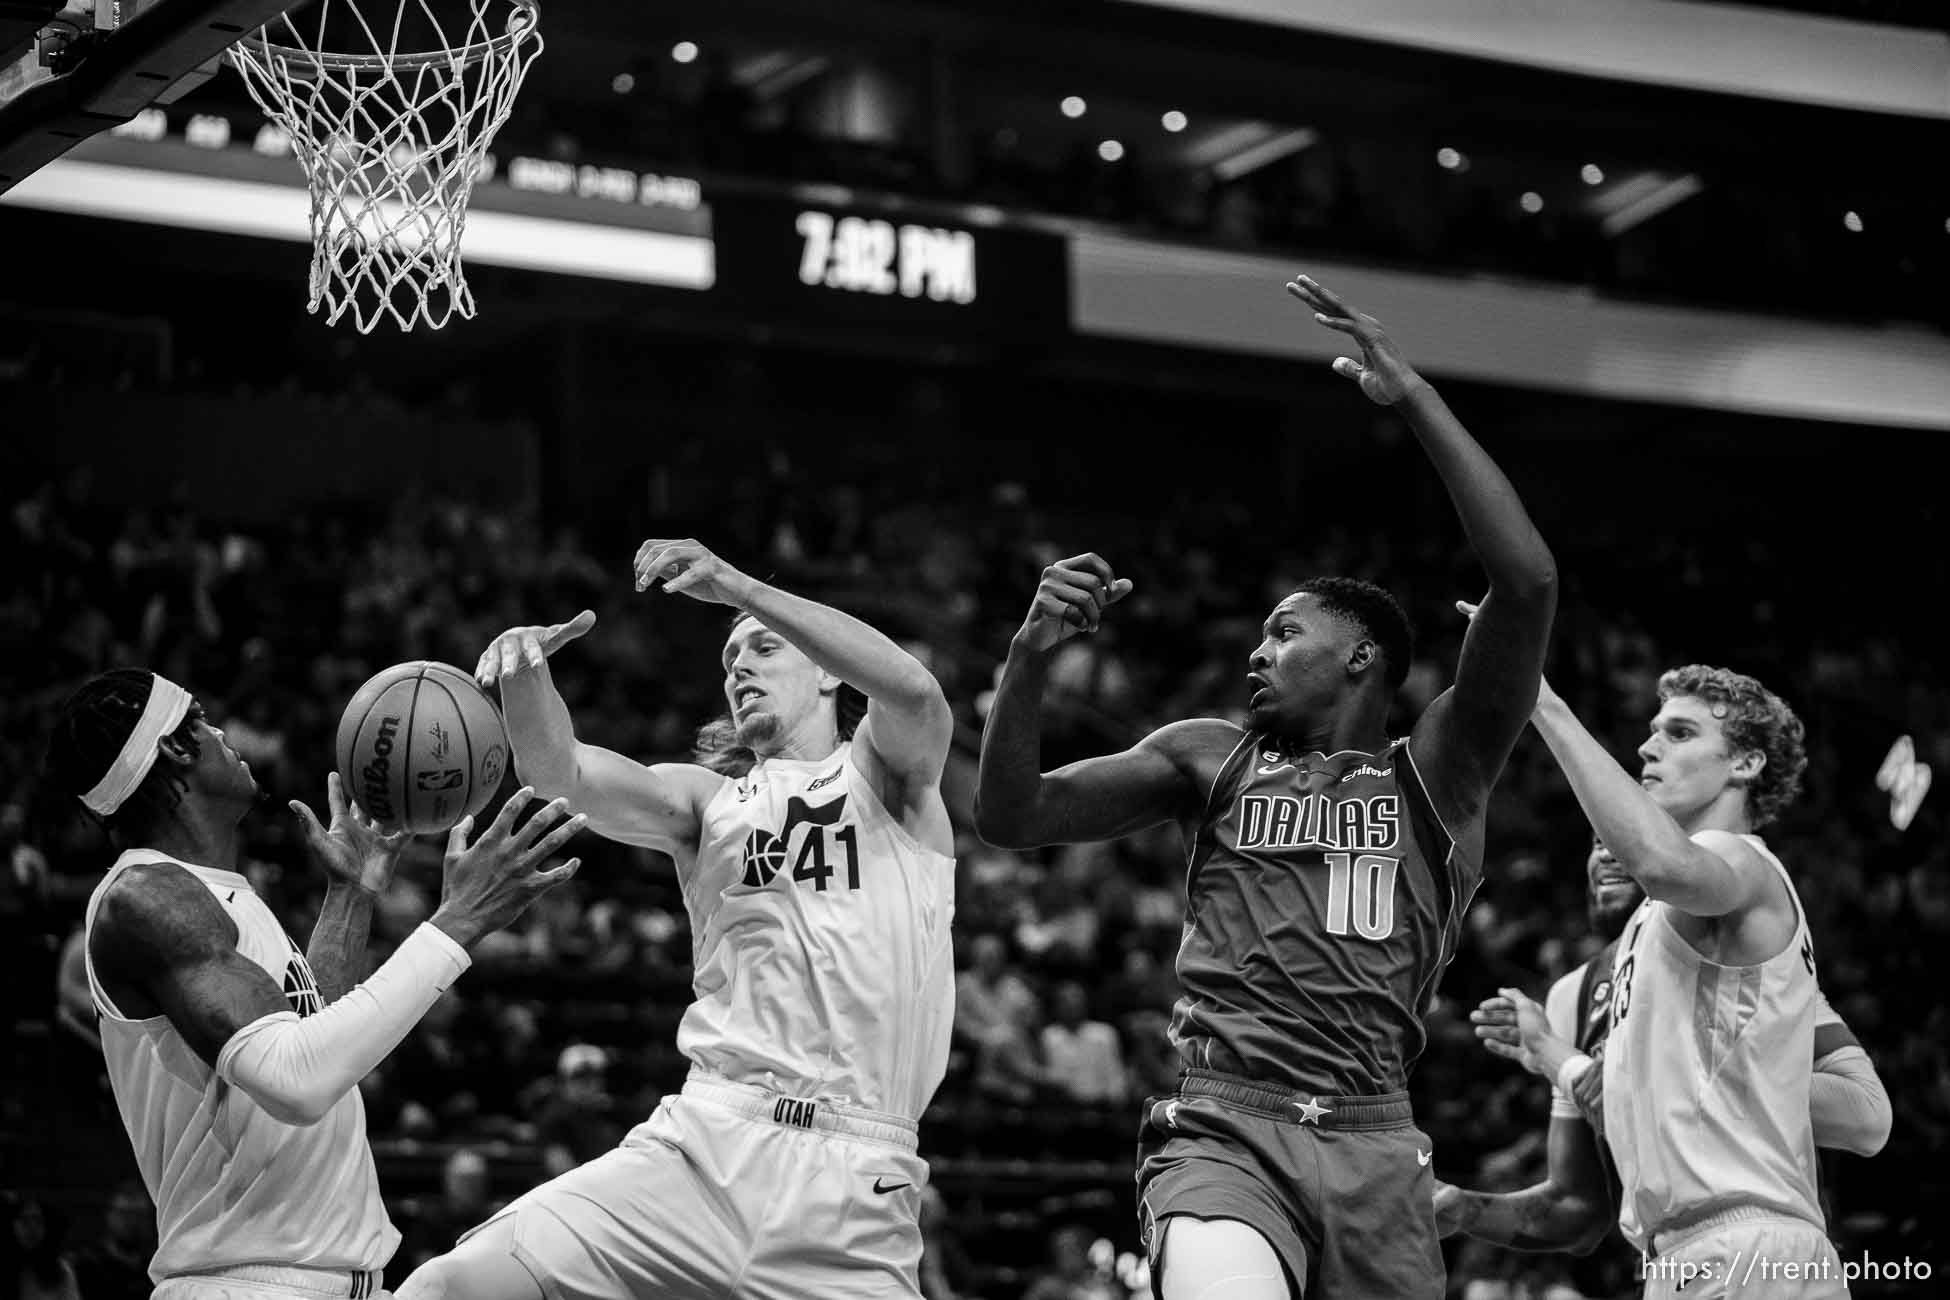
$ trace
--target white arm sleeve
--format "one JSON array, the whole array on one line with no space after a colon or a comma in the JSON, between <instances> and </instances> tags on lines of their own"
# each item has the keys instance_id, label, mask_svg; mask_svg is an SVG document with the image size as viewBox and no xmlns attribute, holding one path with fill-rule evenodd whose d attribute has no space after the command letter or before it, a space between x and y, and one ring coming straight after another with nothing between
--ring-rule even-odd
<instances>
[{"instance_id":1,"label":"white arm sleeve","mask_svg":"<svg viewBox=\"0 0 1950 1300\"><path fill-rule=\"evenodd\" d=\"M265 1016L235 1031L220 1051L216 1063L217 1074L243 1091L278 1121L296 1125L316 1124L331 1107L384 1059L471 962L465 950L431 924L421 924L371 977L324 1009L303 1019L288 1011Z\"/></svg>"},{"instance_id":2,"label":"white arm sleeve","mask_svg":"<svg viewBox=\"0 0 1950 1300\"><path fill-rule=\"evenodd\" d=\"M1578 1038L1577 1003L1587 963L1579 966L1553 983L1545 999L1545 1016L1552 1033L1575 1046ZM1573 1100L1553 1083L1550 1113L1551 1117L1580 1118L1581 1113Z\"/></svg>"},{"instance_id":3,"label":"white arm sleeve","mask_svg":"<svg viewBox=\"0 0 1950 1300\"><path fill-rule=\"evenodd\" d=\"M1858 1046L1846 1046L1829 1053L1816 1062L1810 1090L1810 1113L1817 1146L1848 1151L1870 1157L1882 1149L1891 1132L1892 1114L1889 1097L1867 1053Z\"/></svg>"}]
</instances>

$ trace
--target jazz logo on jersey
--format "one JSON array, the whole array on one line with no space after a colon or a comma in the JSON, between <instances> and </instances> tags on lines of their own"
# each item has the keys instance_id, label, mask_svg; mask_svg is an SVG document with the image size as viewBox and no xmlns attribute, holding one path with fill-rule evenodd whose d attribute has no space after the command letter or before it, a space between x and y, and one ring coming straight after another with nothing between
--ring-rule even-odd
<instances>
[{"instance_id":1,"label":"jazz logo on jersey","mask_svg":"<svg viewBox=\"0 0 1950 1300\"><path fill-rule=\"evenodd\" d=\"M787 864L794 832L804 826L809 832L800 847L798 859L794 866L794 879L816 879L816 888L823 891L832 872L825 862L826 828L836 825L844 814L847 798L845 793L821 805L812 805L799 795L789 798L784 826L776 833L758 827L750 832L744 845L742 883L753 889L768 885ZM857 861L853 827L846 827L832 837L847 847L850 888L857 888Z\"/></svg>"},{"instance_id":2,"label":"jazz logo on jersey","mask_svg":"<svg viewBox=\"0 0 1950 1300\"><path fill-rule=\"evenodd\" d=\"M283 992L292 1010L302 1018L309 1016L323 1009L323 1002L313 974L304 955L287 936L292 950L283 975Z\"/></svg>"}]
</instances>

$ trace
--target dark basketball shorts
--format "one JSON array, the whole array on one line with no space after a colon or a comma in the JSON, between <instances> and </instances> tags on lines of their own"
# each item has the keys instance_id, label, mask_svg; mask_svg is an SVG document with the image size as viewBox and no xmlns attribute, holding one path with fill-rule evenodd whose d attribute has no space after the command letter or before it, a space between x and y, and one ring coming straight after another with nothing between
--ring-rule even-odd
<instances>
[{"instance_id":1,"label":"dark basketball shorts","mask_svg":"<svg viewBox=\"0 0 1950 1300\"><path fill-rule=\"evenodd\" d=\"M1406 1300L1442 1300L1446 1276L1433 1210L1432 1144L1413 1122L1407 1093L1361 1098L1308 1095L1196 1068L1185 1073L1177 1094L1149 1100L1140 1132L1137 1175L1140 1227L1158 1295L1162 1295L1162 1248L1169 1216L1238 1220L1259 1231L1283 1261L1294 1296L1317 1300L1384 1297Z\"/></svg>"}]
</instances>

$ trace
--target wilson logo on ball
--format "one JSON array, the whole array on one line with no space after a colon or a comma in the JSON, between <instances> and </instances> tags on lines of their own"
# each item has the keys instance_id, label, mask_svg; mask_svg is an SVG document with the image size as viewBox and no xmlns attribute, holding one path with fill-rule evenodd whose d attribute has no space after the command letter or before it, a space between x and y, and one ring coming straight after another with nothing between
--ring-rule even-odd
<instances>
[{"instance_id":1,"label":"wilson logo on ball","mask_svg":"<svg viewBox=\"0 0 1950 1300\"><path fill-rule=\"evenodd\" d=\"M373 759L366 764L362 772L364 787L366 810L376 820L386 822L394 819L395 813L389 790L390 756L400 719L396 717L386 717L381 722L372 747Z\"/></svg>"},{"instance_id":2,"label":"wilson logo on ball","mask_svg":"<svg viewBox=\"0 0 1950 1300\"><path fill-rule=\"evenodd\" d=\"M337 769L345 786L367 813L384 826L422 834L448 830L466 816L480 815L490 802L508 767L508 741L499 712L471 676L450 665L425 660L394 665L371 677L352 697L341 716L337 738Z\"/></svg>"}]
</instances>

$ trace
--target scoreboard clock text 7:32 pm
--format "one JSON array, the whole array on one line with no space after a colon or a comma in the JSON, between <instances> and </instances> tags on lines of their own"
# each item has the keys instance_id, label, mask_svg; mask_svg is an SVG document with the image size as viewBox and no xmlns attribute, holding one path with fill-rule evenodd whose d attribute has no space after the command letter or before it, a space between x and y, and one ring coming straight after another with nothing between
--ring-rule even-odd
<instances>
[{"instance_id":1,"label":"scoreboard clock text 7:32 pm","mask_svg":"<svg viewBox=\"0 0 1950 1300\"><path fill-rule=\"evenodd\" d=\"M770 196L727 195L711 199L717 280L713 293L732 311L830 325L896 330L915 338L993 336L1002 341L1068 330L1069 279L1065 239L1054 233L955 220L952 208L919 212L795 203Z\"/></svg>"}]
</instances>

